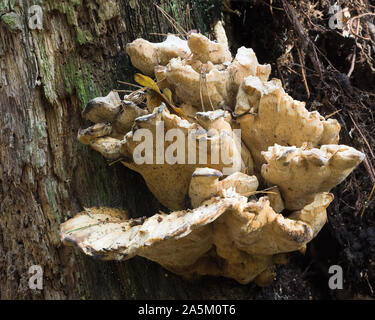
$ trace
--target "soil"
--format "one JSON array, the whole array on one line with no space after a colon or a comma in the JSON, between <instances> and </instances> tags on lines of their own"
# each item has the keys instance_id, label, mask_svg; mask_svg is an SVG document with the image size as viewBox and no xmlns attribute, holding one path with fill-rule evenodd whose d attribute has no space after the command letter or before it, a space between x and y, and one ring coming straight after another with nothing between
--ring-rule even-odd
<instances>
[{"instance_id":1,"label":"soil","mask_svg":"<svg viewBox=\"0 0 375 320\"><path fill-rule=\"evenodd\" d=\"M375 298L375 197L370 195L375 182L375 121L374 117L375 105L375 34L371 33L368 26L375 23L375 15L367 15L353 21L353 30L359 30L358 36L344 37L341 29L329 29L329 7L334 3L329 1L233 1L225 5L225 18L233 53L242 45L253 48L261 63L271 63L273 72L271 76L282 79L286 91L297 100L305 101L308 111L316 110L325 117L332 115L341 123L341 143L355 147L366 154L366 160L346 180L332 191L336 198L328 209L328 222L316 239L310 243L304 256L298 253L292 255L288 265L279 267L277 271L277 279L271 287L261 290L263 296L272 299L294 298L315 299L358 299ZM357 1L339 1L340 6L349 10L352 18L365 13L374 12L375 1ZM328 286L329 275L328 270L331 265L339 265L343 268L344 281L343 290L330 290ZM350 72L354 60L354 70Z\"/></svg>"}]
</instances>

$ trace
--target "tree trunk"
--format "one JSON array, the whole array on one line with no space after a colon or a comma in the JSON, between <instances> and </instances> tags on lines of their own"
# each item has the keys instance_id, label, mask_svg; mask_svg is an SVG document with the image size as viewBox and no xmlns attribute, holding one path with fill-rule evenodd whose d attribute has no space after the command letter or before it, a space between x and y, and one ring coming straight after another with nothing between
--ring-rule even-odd
<instances>
[{"instance_id":1,"label":"tree trunk","mask_svg":"<svg viewBox=\"0 0 375 320\"><path fill-rule=\"evenodd\" d=\"M106 95L112 88L119 88L117 80L131 81L134 72L124 46L140 36L154 42L162 38L151 33L175 33L174 29L153 4L153 0L68 0L32 1L0 0L0 217L0 299L161 299L238 298L273 297L278 285L272 289L259 289L254 285L242 286L231 280L205 277L199 280L187 281L168 272L155 263L139 258L124 262L104 262L91 259L75 249L61 245L59 237L59 224L72 217L84 207L104 206L128 209L132 217L151 216L161 207L148 190L140 176L119 164L109 166L100 154L79 143L76 138L78 129L86 125L81 116L82 109L91 98ZM220 0L159 0L159 4L187 29L196 29L205 34L209 33L211 20L220 9ZM29 267L39 264L43 271L43 290L29 289ZM30 28L28 10L33 5L40 5L43 13L43 26L42 30Z\"/></svg>"},{"instance_id":2,"label":"tree trunk","mask_svg":"<svg viewBox=\"0 0 375 320\"><path fill-rule=\"evenodd\" d=\"M78 143L76 137L79 127L84 125L80 114L82 109L91 98L107 94L112 88L118 88L117 80L131 81L134 71L125 52L125 44L139 37L155 40L161 40L155 33L176 32L151 1L92 0L21 1L1 0L0 5L1 22L0 27L0 130L0 295L1 299L49 298L62 299L80 298L84 299L135 298L172 298L211 297L218 289L213 281L208 289L202 290L199 284L191 284L167 272L157 265L143 259L136 259L126 262L99 262L86 257L75 249L62 246L59 239L59 224L73 216L83 208L97 205L124 208L128 209L133 217L153 214L160 206L147 189L141 177L119 164L109 166L99 154ZM158 3L185 27L196 28L205 34L210 30L206 16L209 5L204 1L163 1ZM33 290L29 288L29 268L33 265L40 265L43 271L43 290ZM43 30L29 28L29 19L33 17L33 12L27 13L32 5L40 5L43 13Z\"/></svg>"}]
</instances>

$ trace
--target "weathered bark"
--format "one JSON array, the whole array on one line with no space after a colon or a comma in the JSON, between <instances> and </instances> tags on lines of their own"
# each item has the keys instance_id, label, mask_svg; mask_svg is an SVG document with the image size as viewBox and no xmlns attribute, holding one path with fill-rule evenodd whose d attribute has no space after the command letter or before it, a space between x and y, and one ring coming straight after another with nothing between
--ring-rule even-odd
<instances>
[{"instance_id":1,"label":"weathered bark","mask_svg":"<svg viewBox=\"0 0 375 320\"><path fill-rule=\"evenodd\" d=\"M154 263L138 258L125 262L102 262L91 259L75 249L62 246L59 239L59 224L86 207L98 205L128 209L133 217L154 214L161 207L146 187L141 177L119 164L109 166L101 155L80 144L76 138L79 127L84 125L81 112L87 101L94 97L107 94L110 89L119 87L115 80L131 81L134 71L124 49L126 44L138 37L156 40L162 40L151 33L175 32L173 28L154 6L152 0L78 0L22 1L0 0L0 113L0 299L95 299L229 298L272 297L278 289L263 291L253 285L243 286L226 279L207 278L197 281L186 281L166 271ZM192 0L160 0L159 4L186 28L209 32L209 18L214 3L218 9L220 1ZM31 265L40 265L44 272L44 290L30 290L28 284L28 270ZM28 29L28 8L34 4L40 4L44 13L43 30Z\"/></svg>"}]
</instances>

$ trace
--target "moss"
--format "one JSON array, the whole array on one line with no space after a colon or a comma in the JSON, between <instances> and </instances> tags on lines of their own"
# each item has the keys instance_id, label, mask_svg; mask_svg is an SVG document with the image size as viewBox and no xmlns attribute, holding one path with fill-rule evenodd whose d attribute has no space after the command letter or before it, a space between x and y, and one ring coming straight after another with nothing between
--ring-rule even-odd
<instances>
[{"instance_id":1,"label":"moss","mask_svg":"<svg viewBox=\"0 0 375 320\"><path fill-rule=\"evenodd\" d=\"M45 154L42 149L39 148L38 143L34 143L29 144L25 147L25 151L28 156L29 156L32 164L34 168L39 169L43 168L45 166L46 162L46 158Z\"/></svg>"},{"instance_id":2,"label":"moss","mask_svg":"<svg viewBox=\"0 0 375 320\"><path fill-rule=\"evenodd\" d=\"M192 13L196 13L195 15L195 19L193 19L197 21L199 31L206 36L208 36L210 32L210 25L215 21L221 19L221 15L223 4L223 0L199 0L192 2Z\"/></svg>"},{"instance_id":3,"label":"moss","mask_svg":"<svg viewBox=\"0 0 375 320\"><path fill-rule=\"evenodd\" d=\"M44 189L47 201L51 208L54 216L55 220L53 224L55 232L55 235L59 236L58 235L59 230L59 226L61 222L61 216L58 208L59 208L56 197L57 193L57 185L56 181L49 178L46 178L44 182Z\"/></svg>"},{"instance_id":4,"label":"moss","mask_svg":"<svg viewBox=\"0 0 375 320\"><path fill-rule=\"evenodd\" d=\"M77 148L77 154L80 154L81 161L85 161L85 166L79 166L75 172L75 184L80 187L76 192L83 205L88 207L95 206L112 206L115 199L119 197L121 191L117 187L115 171L112 167L109 167L101 155L94 152L88 147L77 142L76 146Z\"/></svg>"},{"instance_id":5,"label":"moss","mask_svg":"<svg viewBox=\"0 0 375 320\"><path fill-rule=\"evenodd\" d=\"M81 45L83 45L89 43L93 43L94 39L94 37L93 36L89 30L82 30L81 28L77 27L76 34L78 43Z\"/></svg>"},{"instance_id":6,"label":"moss","mask_svg":"<svg viewBox=\"0 0 375 320\"><path fill-rule=\"evenodd\" d=\"M164 0L160 5L177 23L187 31L191 29L197 29L203 34L208 36L210 31L210 26L215 20L219 20L221 17L221 12L223 4L223 0L198 0L192 1L184 0L186 1L176 0ZM188 3L190 8L191 20L190 22L186 17L186 12ZM196 21L196 26L192 25L192 21ZM176 32L174 28L173 32Z\"/></svg>"},{"instance_id":7,"label":"moss","mask_svg":"<svg viewBox=\"0 0 375 320\"><path fill-rule=\"evenodd\" d=\"M54 73L51 66L46 50L44 43L44 38L42 34L39 34L37 40L38 41L39 53L40 53L38 57L40 73L43 86L44 94L48 101L52 104L57 101L57 97L54 86Z\"/></svg>"},{"instance_id":8,"label":"moss","mask_svg":"<svg viewBox=\"0 0 375 320\"><path fill-rule=\"evenodd\" d=\"M37 127L37 131L39 135L39 139L47 138L48 136L46 130L46 124L44 123L39 123L35 126Z\"/></svg>"},{"instance_id":9,"label":"moss","mask_svg":"<svg viewBox=\"0 0 375 320\"><path fill-rule=\"evenodd\" d=\"M82 5L81 0L50 0L46 5L48 11L56 10L66 15L67 19L69 25L77 26L78 25L77 18L77 9L79 9Z\"/></svg>"},{"instance_id":10,"label":"moss","mask_svg":"<svg viewBox=\"0 0 375 320\"><path fill-rule=\"evenodd\" d=\"M0 16L8 12L9 12L9 1L7 0L0 0Z\"/></svg>"},{"instance_id":11,"label":"moss","mask_svg":"<svg viewBox=\"0 0 375 320\"><path fill-rule=\"evenodd\" d=\"M23 3L22 5L22 1L18 0L9 0L8 3L9 1L9 6L11 11L13 11L16 6L22 7Z\"/></svg>"},{"instance_id":12,"label":"moss","mask_svg":"<svg viewBox=\"0 0 375 320\"><path fill-rule=\"evenodd\" d=\"M26 145L25 149L26 153L30 159L32 164L35 168L39 169L43 168L46 164L46 155L42 146L45 146L48 142L47 140L48 136L45 122L38 122L33 129L33 134L32 139L30 143Z\"/></svg>"},{"instance_id":13,"label":"moss","mask_svg":"<svg viewBox=\"0 0 375 320\"><path fill-rule=\"evenodd\" d=\"M93 80L93 74L92 70L91 65L87 63L81 64L78 62L77 58L70 58L67 62L62 69L62 75L64 80L66 92L71 95L76 93L78 97L81 102L82 108L86 105L88 101L95 97L101 95L96 85Z\"/></svg>"},{"instance_id":14,"label":"moss","mask_svg":"<svg viewBox=\"0 0 375 320\"><path fill-rule=\"evenodd\" d=\"M81 6L82 2L81 4L81 0L70 0L70 4L73 6Z\"/></svg>"},{"instance_id":15,"label":"moss","mask_svg":"<svg viewBox=\"0 0 375 320\"><path fill-rule=\"evenodd\" d=\"M186 32L190 30L185 30L190 28L191 27L186 25L186 20L185 16L186 16L185 12L186 6L181 3L181 1L175 0L171 0L161 3L161 7L177 22L179 26L183 28ZM174 27L173 28L173 32L177 32Z\"/></svg>"},{"instance_id":16,"label":"moss","mask_svg":"<svg viewBox=\"0 0 375 320\"><path fill-rule=\"evenodd\" d=\"M1 16L1 20L8 30L12 32L17 32L22 31L22 25L21 18L17 13L13 12L8 12L10 13L6 13Z\"/></svg>"}]
</instances>

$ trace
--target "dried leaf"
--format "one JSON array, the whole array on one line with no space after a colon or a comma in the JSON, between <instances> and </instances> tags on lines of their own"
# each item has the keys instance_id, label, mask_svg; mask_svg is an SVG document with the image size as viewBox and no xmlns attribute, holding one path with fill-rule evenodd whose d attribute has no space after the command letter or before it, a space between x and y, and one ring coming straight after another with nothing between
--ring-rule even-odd
<instances>
[{"instance_id":1,"label":"dried leaf","mask_svg":"<svg viewBox=\"0 0 375 320\"><path fill-rule=\"evenodd\" d=\"M136 73L134 77L135 82L156 92L160 94L161 94L161 92L155 81L153 80L149 77L139 73Z\"/></svg>"}]
</instances>

